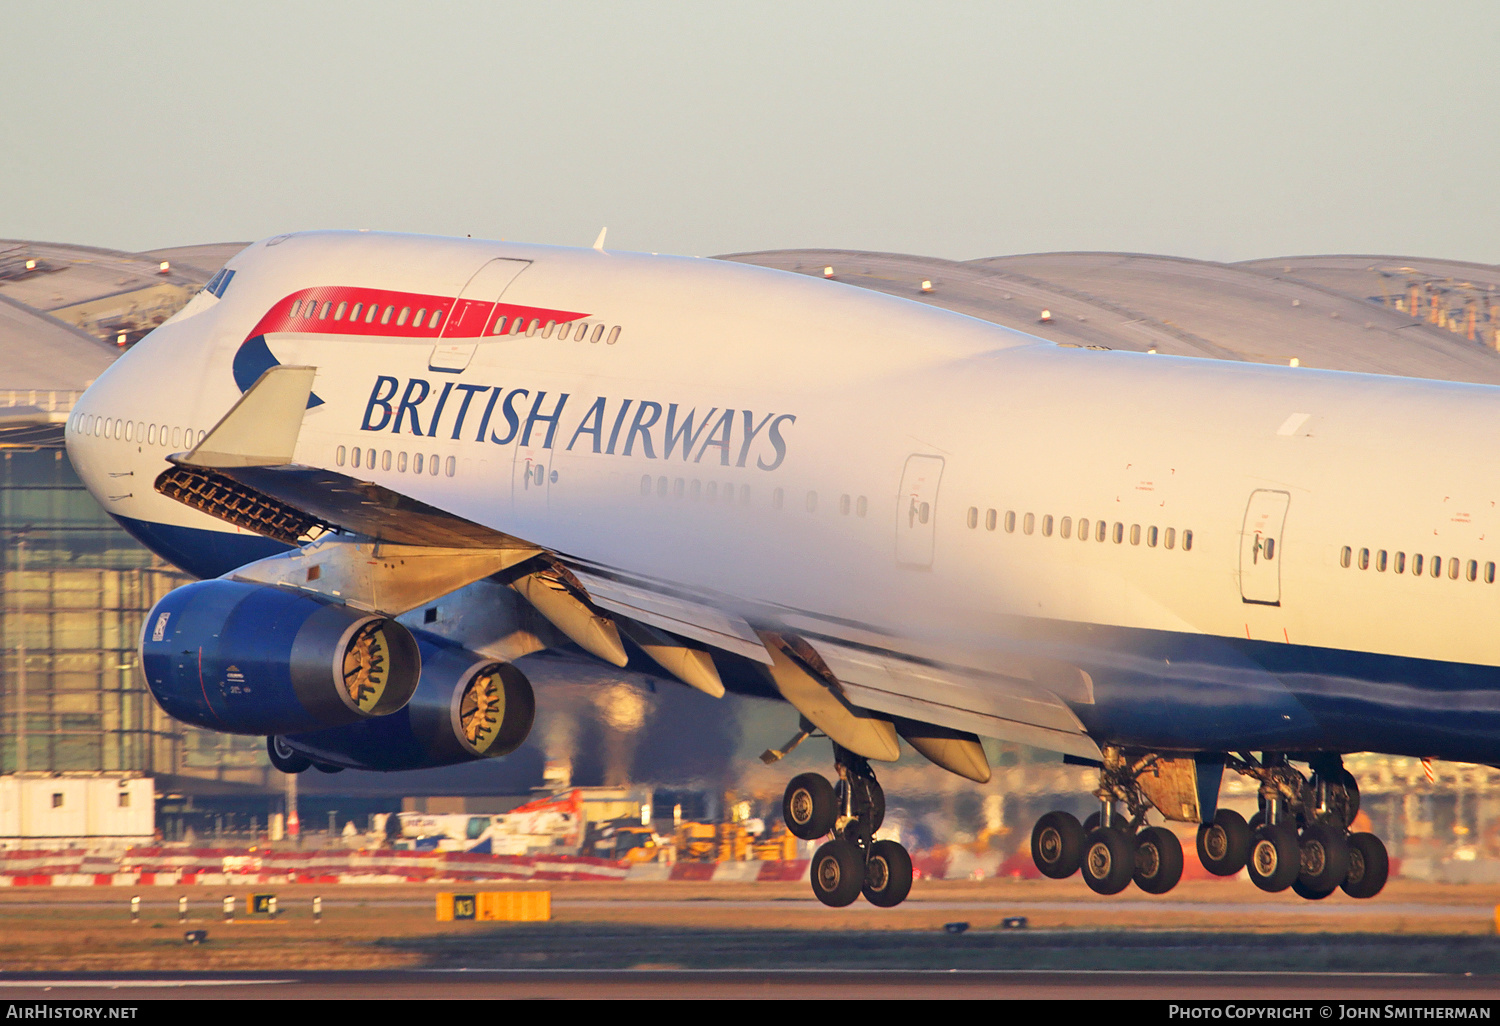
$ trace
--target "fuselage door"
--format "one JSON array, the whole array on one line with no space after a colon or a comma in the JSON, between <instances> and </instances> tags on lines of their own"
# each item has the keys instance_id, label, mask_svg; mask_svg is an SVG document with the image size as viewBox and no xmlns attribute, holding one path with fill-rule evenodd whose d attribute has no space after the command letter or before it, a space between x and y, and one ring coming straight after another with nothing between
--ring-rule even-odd
<instances>
[{"instance_id":1,"label":"fuselage door","mask_svg":"<svg viewBox=\"0 0 1500 1026\"><path fill-rule=\"evenodd\" d=\"M430 358L429 369L435 371L462 372L471 360L478 341L496 331L499 316L498 301L512 280L529 265L530 261L498 258L487 262L475 273L461 291L445 323Z\"/></svg>"},{"instance_id":2,"label":"fuselage door","mask_svg":"<svg viewBox=\"0 0 1500 1026\"><path fill-rule=\"evenodd\" d=\"M1244 520L1240 551L1240 580L1243 602L1280 605L1280 565L1283 559L1282 536L1290 497L1289 492L1259 489L1251 493Z\"/></svg>"},{"instance_id":3,"label":"fuselage door","mask_svg":"<svg viewBox=\"0 0 1500 1026\"><path fill-rule=\"evenodd\" d=\"M938 491L945 460L940 456L911 455L906 462L897 507L896 562L910 566L931 567L933 557Z\"/></svg>"}]
</instances>

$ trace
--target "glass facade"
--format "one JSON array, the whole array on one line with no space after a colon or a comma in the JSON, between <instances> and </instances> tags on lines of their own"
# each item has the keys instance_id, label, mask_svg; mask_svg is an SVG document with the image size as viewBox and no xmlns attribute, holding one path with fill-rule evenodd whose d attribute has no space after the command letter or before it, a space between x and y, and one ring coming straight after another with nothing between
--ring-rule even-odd
<instances>
[{"instance_id":1,"label":"glass facade","mask_svg":"<svg viewBox=\"0 0 1500 1026\"><path fill-rule=\"evenodd\" d=\"M268 768L260 738L233 737L195 729L173 721L157 707L140 675L136 647L144 616L162 595L188 579L136 543L108 517L82 486L60 445L44 444L0 451L0 635L5 641L0 660L0 772L102 770L207 778L264 786Z\"/></svg>"}]
</instances>

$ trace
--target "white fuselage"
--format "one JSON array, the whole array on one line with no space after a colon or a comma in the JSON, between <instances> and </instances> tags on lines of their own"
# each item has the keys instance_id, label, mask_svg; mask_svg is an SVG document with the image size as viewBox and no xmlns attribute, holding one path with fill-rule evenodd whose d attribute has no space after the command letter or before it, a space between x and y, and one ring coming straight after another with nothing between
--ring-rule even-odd
<instances>
[{"instance_id":1,"label":"white fuselage","mask_svg":"<svg viewBox=\"0 0 1500 1026\"><path fill-rule=\"evenodd\" d=\"M318 368L295 461L367 480L578 561L661 583L762 623L985 670L1038 646L1091 668L1102 702L1088 729L1147 744L1152 716L1170 725L1157 743L1191 747L1231 736L1241 661L1301 701L1296 745L1397 750L1404 708L1431 721L1411 734L1413 754L1438 754L1444 736L1463 734L1448 756L1482 760L1490 737L1500 757L1500 637L1496 636L1500 453L1489 426L1500 422L1500 388L1061 347L967 317L817 279L716 261L361 233L313 233L255 244L236 257L222 299L204 295L136 346L85 394L68 425L69 454L103 507L126 522L229 535L243 532L156 493L151 482L240 398L252 337L278 362ZM397 306L445 296L444 319L486 265L495 289L481 335L382 334L378 317L347 330L331 304ZM291 302L332 306L323 318L287 315ZM492 333L500 315L524 320L521 333ZM1177 715L1196 693L1216 709ZM529 328L568 316L563 332Z\"/></svg>"}]
</instances>

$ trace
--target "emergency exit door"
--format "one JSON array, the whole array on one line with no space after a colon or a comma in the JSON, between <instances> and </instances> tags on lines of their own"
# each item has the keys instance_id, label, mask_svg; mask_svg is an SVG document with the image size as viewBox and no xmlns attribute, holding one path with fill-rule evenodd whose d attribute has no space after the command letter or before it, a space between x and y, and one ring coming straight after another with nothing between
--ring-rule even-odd
<instances>
[{"instance_id":1,"label":"emergency exit door","mask_svg":"<svg viewBox=\"0 0 1500 1026\"><path fill-rule=\"evenodd\" d=\"M925 455L910 455L905 465L897 507L897 533L896 556L898 563L918 567L931 567L933 555L938 492L944 461L942 457Z\"/></svg>"},{"instance_id":2,"label":"emergency exit door","mask_svg":"<svg viewBox=\"0 0 1500 1026\"><path fill-rule=\"evenodd\" d=\"M1280 566L1283 560L1282 538L1290 497L1288 492L1263 489L1252 491L1244 518L1240 551L1240 581L1243 602L1280 606Z\"/></svg>"}]
</instances>

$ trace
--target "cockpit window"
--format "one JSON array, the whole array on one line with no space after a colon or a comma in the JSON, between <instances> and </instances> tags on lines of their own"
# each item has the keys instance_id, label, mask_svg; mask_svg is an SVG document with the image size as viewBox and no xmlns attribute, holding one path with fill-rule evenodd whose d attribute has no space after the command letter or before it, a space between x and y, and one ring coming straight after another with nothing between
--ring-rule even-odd
<instances>
[{"instance_id":1,"label":"cockpit window","mask_svg":"<svg viewBox=\"0 0 1500 1026\"><path fill-rule=\"evenodd\" d=\"M217 272L204 287L202 290L218 298L222 298L236 272L226 268Z\"/></svg>"}]
</instances>

